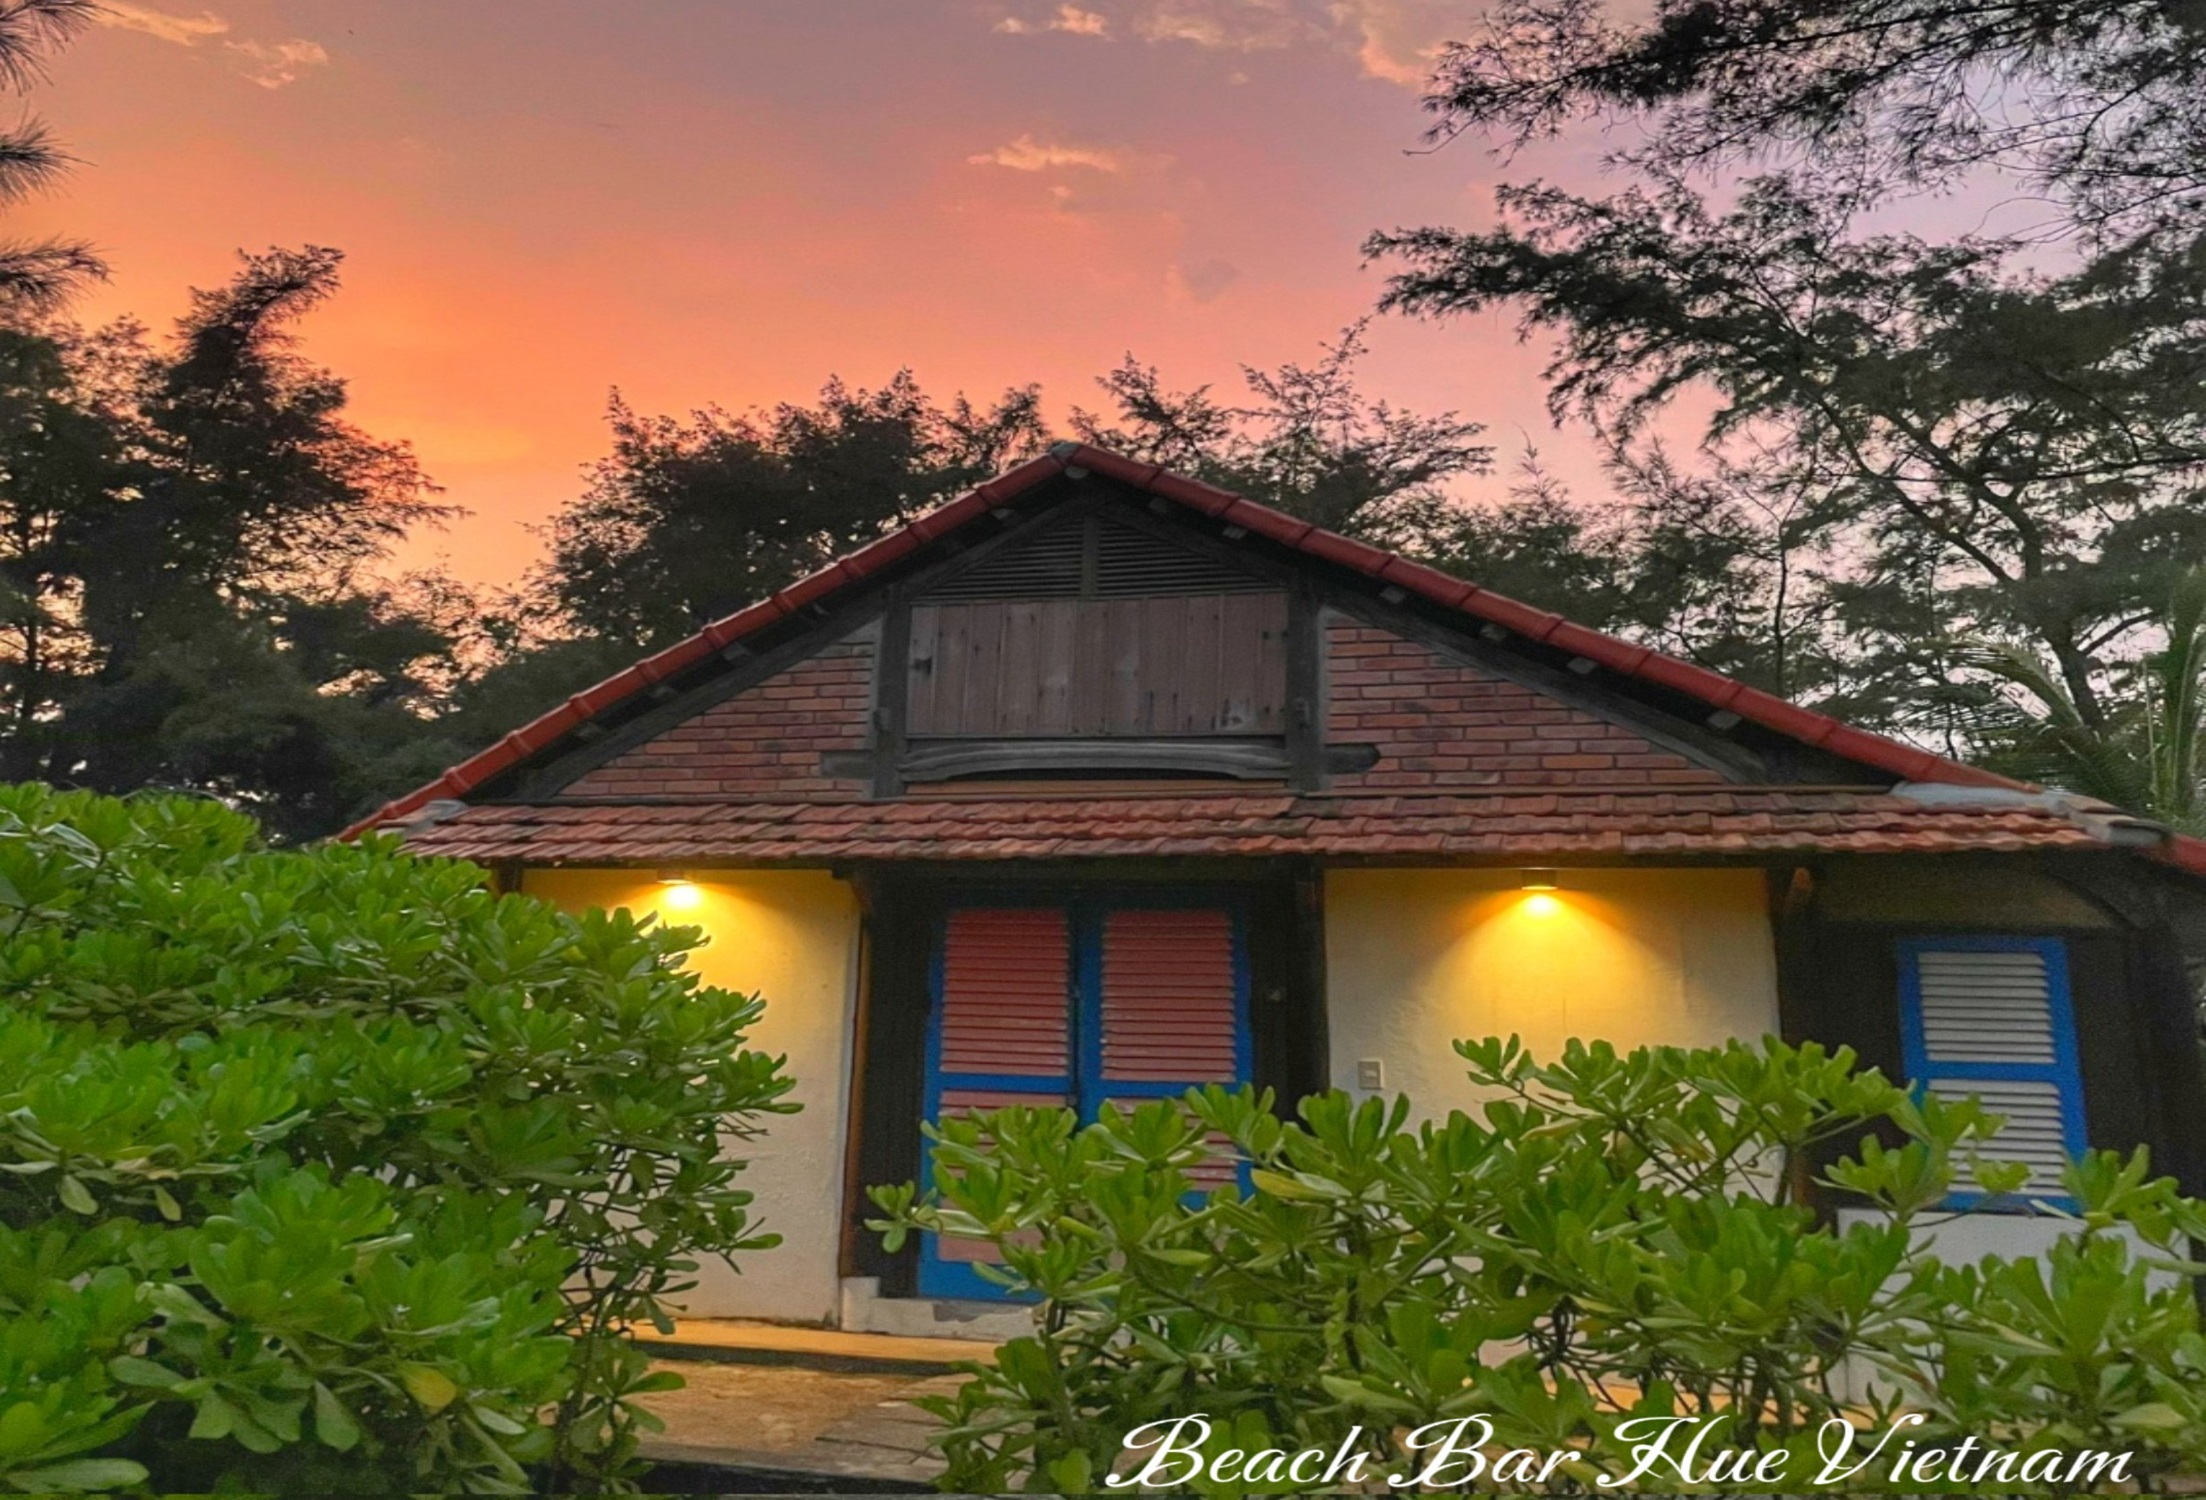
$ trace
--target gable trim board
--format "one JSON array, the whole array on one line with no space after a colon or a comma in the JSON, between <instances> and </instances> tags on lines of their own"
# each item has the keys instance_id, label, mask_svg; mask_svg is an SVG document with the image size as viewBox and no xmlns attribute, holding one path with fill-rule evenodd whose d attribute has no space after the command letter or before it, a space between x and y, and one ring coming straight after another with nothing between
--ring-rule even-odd
<instances>
[{"instance_id":1,"label":"gable trim board","mask_svg":"<svg viewBox=\"0 0 2206 1500\"><path fill-rule=\"evenodd\" d=\"M1374 583L1386 603L1416 602L1502 632L1511 643L1594 667L1905 782L2028 795L2034 788L1838 722L1698 667L1600 633L1275 511L1224 490L1085 445L1062 445L759 602L719 621L591 688L346 830L345 837L409 820L435 804L463 800L572 739L576 731L655 690L675 690L732 648L735 654L808 621L824 621L829 603L913 566L932 543L956 544L991 516L1015 520L1019 502L1093 473L1152 496L1152 507L1177 508ZM2192 873L2206 874L2206 843L2173 836L2149 852ZM666 723L676 702L695 714L698 700L684 696L647 714L655 723ZM974 548L1001 546L1020 528L1006 527ZM725 697L738 690L713 682L693 690ZM604 755L601 742L565 764ZM868 608L868 615L890 607L885 599Z\"/></svg>"}]
</instances>

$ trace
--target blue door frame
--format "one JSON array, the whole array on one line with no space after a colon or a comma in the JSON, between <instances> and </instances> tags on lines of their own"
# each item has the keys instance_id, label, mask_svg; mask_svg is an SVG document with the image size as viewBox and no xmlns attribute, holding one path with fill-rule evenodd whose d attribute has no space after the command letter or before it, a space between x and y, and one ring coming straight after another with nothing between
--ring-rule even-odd
<instances>
[{"instance_id":1,"label":"blue door frame","mask_svg":"<svg viewBox=\"0 0 2206 1500\"><path fill-rule=\"evenodd\" d=\"M1069 1100L1083 1122L1093 1120L1106 1100L1176 1098L1205 1082L1247 1083L1253 1070L1250 1030L1249 901L1242 893L1174 889L1070 893L1060 895L980 894L951 901L936 921L929 964L928 992L930 1008L925 1047L924 1119L939 1120L945 1093L969 1091L1034 1095L1039 1106ZM1234 1080L1108 1080L1104 1078L1103 954L1105 922L1113 911L1191 909L1224 911L1230 922L1234 995ZM1068 1075L1036 1075L971 1071L946 1073L942 1065L947 927L952 913L973 909L1054 910L1066 914L1070 943L1066 999ZM966 1262L941 1258L936 1235L920 1236L918 1290L922 1296L997 1301L1017 1300ZM921 1165L921 1190L933 1189L933 1151L924 1150Z\"/></svg>"}]
</instances>

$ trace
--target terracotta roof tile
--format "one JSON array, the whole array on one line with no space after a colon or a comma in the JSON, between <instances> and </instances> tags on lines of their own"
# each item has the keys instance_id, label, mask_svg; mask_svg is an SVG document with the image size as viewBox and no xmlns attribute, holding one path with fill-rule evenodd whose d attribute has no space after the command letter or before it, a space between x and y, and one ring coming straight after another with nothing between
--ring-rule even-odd
<instances>
[{"instance_id":1,"label":"terracotta roof tile","mask_svg":"<svg viewBox=\"0 0 2206 1500\"><path fill-rule=\"evenodd\" d=\"M839 860L1016 860L1131 855L1249 857L1308 854L1340 858L1413 856L1499 862L1577 857L1947 853L1991 850L2107 848L2089 828L2054 808L1929 804L1875 790L1742 787L1719 790L1556 792L1535 796L1465 793L1288 796L1275 793L1198 793L1174 798L1046 797L932 801L900 804L782 802L484 806L410 832L410 843L420 852L540 864L651 863L672 859L749 864L815 864Z\"/></svg>"}]
</instances>

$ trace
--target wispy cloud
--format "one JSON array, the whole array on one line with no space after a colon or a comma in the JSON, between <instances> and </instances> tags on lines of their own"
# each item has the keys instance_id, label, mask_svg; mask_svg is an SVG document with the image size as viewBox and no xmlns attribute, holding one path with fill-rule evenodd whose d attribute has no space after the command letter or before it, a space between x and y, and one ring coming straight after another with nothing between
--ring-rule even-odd
<instances>
[{"instance_id":1,"label":"wispy cloud","mask_svg":"<svg viewBox=\"0 0 2206 1500\"><path fill-rule=\"evenodd\" d=\"M1412 89L1424 86L1443 42L1465 30L1467 22L1462 0L1089 0L1095 10L1068 3L1049 16L1007 15L995 24L996 31L1016 35L1067 32L1104 39L1123 35L1155 43L1179 43L1215 51L1246 53L1304 47L1326 50L1354 60L1365 75Z\"/></svg>"},{"instance_id":2,"label":"wispy cloud","mask_svg":"<svg viewBox=\"0 0 2206 1500\"><path fill-rule=\"evenodd\" d=\"M1009 15L998 21L994 29L1001 33L1017 35L1051 32L1060 32L1101 39L1109 36L1109 20L1104 14L1069 3L1060 4L1055 14L1040 20L1031 20Z\"/></svg>"},{"instance_id":3,"label":"wispy cloud","mask_svg":"<svg viewBox=\"0 0 2206 1500\"><path fill-rule=\"evenodd\" d=\"M1057 17L1051 24L1053 29L1085 36L1101 37L1107 34L1108 26L1107 18L1098 12L1083 10L1076 5L1066 4L1061 6Z\"/></svg>"},{"instance_id":4,"label":"wispy cloud","mask_svg":"<svg viewBox=\"0 0 2206 1500\"><path fill-rule=\"evenodd\" d=\"M311 69L327 66L331 60L328 51L320 44L306 39L292 39L274 43L247 41L231 42L224 44L250 64L243 71L250 80L264 88L277 89L296 81Z\"/></svg>"},{"instance_id":5,"label":"wispy cloud","mask_svg":"<svg viewBox=\"0 0 2206 1500\"><path fill-rule=\"evenodd\" d=\"M1142 154L1127 148L1042 141L1027 133L990 151L968 157L969 164L995 166L1022 172L1038 172L1075 167L1114 175L1168 164L1169 157Z\"/></svg>"},{"instance_id":6,"label":"wispy cloud","mask_svg":"<svg viewBox=\"0 0 2206 1500\"><path fill-rule=\"evenodd\" d=\"M1173 265L1167 268L1166 283L1169 291L1176 296L1198 304L1208 303L1218 298L1242 275L1239 268L1221 259L1214 258L1189 266Z\"/></svg>"},{"instance_id":7,"label":"wispy cloud","mask_svg":"<svg viewBox=\"0 0 2206 1500\"><path fill-rule=\"evenodd\" d=\"M105 25L139 32L179 46L196 47L203 42L219 40L220 47L235 57L241 75L264 88L277 89L296 81L309 70L329 65L330 55L320 43L301 38L267 42L251 39L230 39L231 22L209 11L191 15L166 12L129 0L104 0L97 17Z\"/></svg>"},{"instance_id":8,"label":"wispy cloud","mask_svg":"<svg viewBox=\"0 0 2206 1500\"><path fill-rule=\"evenodd\" d=\"M1280 48L1323 35L1289 0L1153 0L1137 7L1129 27L1134 33L1154 42L1180 42L1217 50L1250 51Z\"/></svg>"},{"instance_id":9,"label":"wispy cloud","mask_svg":"<svg viewBox=\"0 0 2206 1500\"><path fill-rule=\"evenodd\" d=\"M124 0L106 0L96 14L100 24L144 33L178 45L192 46L206 39L226 34L231 28L228 21L211 13L203 13L197 16L175 15Z\"/></svg>"},{"instance_id":10,"label":"wispy cloud","mask_svg":"<svg viewBox=\"0 0 2206 1500\"><path fill-rule=\"evenodd\" d=\"M1330 7L1333 18L1356 46L1356 55L1366 75L1419 90L1428 82L1443 43L1463 30L1461 8L1431 0L1336 0Z\"/></svg>"}]
</instances>

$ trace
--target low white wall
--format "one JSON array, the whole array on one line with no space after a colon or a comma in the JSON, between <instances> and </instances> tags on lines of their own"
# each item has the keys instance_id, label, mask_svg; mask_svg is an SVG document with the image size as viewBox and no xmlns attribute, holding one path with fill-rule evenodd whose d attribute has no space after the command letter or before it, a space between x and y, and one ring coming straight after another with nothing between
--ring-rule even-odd
<instances>
[{"instance_id":1,"label":"low white wall","mask_svg":"<svg viewBox=\"0 0 2206 1500\"><path fill-rule=\"evenodd\" d=\"M2063 1235L2076 1232L2076 1222L2051 1215L1984 1213L1962 1213L1924 1226L1920 1236L1929 1251L1950 1265L1974 1264L1991 1255L2012 1260L2042 1257ZM1841 1233L1859 1223L1884 1223L1886 1216L1873 1209L1841 1208L1835 1217ZM2116 1232L2129 1242L2132 1255L2144 1255L2148 1248L2135 1232L2125 1227ZM2164 1273L2148 1273L2163 1286L2174 1279Z\"/></svg>"},{"instance_id":2,"label":"low white wall","mask_svg":"<svg viewBox=\"0 0 2206 1500\"><path fill-rule=\"evenodd\" d=\"M1517 1034L1542 1059L1555 1058L1568 1038L1606 1039L1622 1050L1650 1044L1709 1045L1733 1038L1756 1039L1779 1030L1775 961L1763 876L1753 870L1564 870L1552 896L1525 892L1518 870L1343 870L1327 874L1325 892L1331 1070L1335 1086L1356 1090L1359 1061L1381 1063L1384 1093L1407 1092L1422 1113L1436 1115L1477 1102L1451 1044L1459 1038Z\"/></svg>"},{"instance_id":3,"label":"low white wall","mask_svg":"<svg viewBox=\"0 0 2206 1500\"><path fill-rule=\"evenodd\" d=\"M749 1039L751 1049L786 1056L801 1114L765 1117L765 1136L734 1149L749 1162L741 1183L754 1194L753 1219L784 1238L781 1246L741 1257L738 1270L708 1256L700 1267L698 1287L682 1299L690 1315L828 1324L837 1319L841 1291L837 1275L859 934L859 910L847 884L819 871L693 872L704 898L694 910L664 912L668 923L704 927L710 941L691 960L707 983L765 997L765 1014ZM626 870L531 870L523 889L572 910L589 906L660 911L665 889L645 872Z\"/></svg>"}]
</instances>

